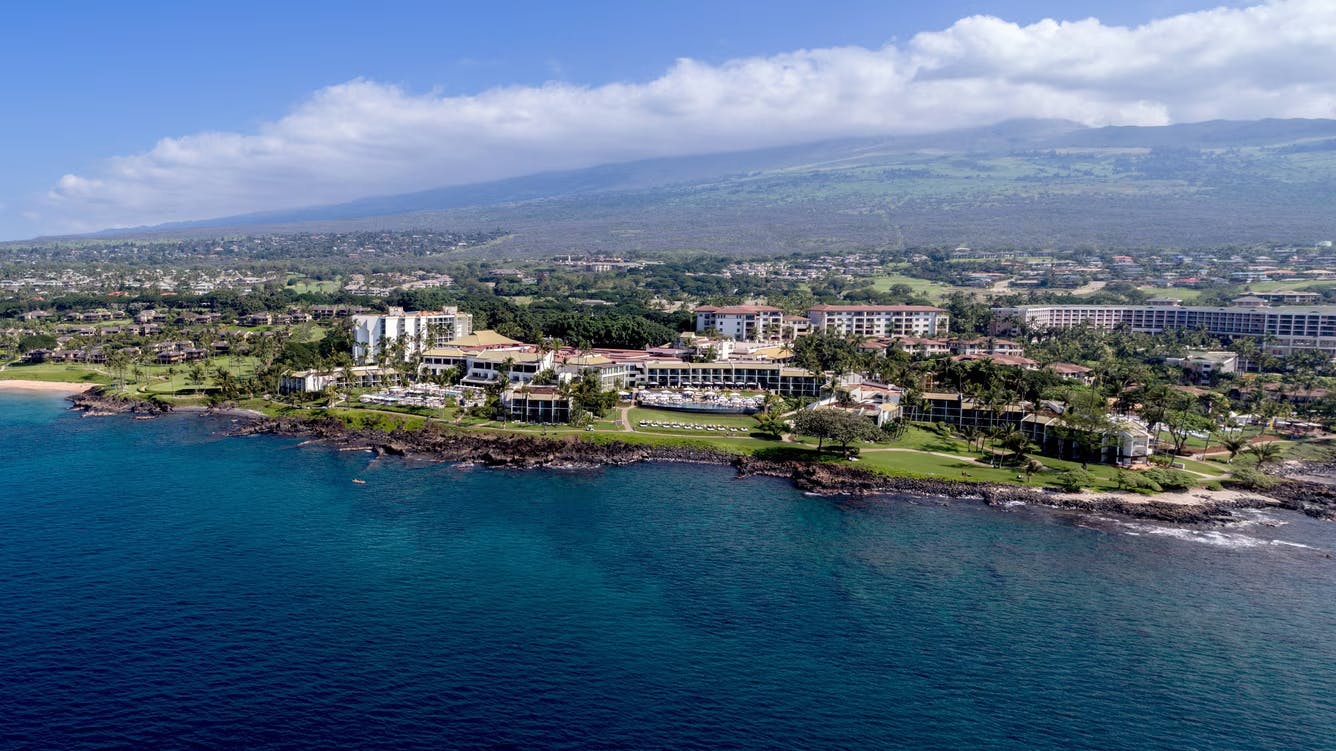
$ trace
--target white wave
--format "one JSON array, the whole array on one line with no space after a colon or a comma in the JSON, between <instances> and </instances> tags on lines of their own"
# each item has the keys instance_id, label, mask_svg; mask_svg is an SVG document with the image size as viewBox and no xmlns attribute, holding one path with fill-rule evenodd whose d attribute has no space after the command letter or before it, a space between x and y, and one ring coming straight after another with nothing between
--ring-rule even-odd
<instances>
[{"instance_id":1,"label":"white wave","mask_svg":"<svg viewBox=\"0 0 1336 751\"><path fill-rule=\"evenodd\" d=\"M1229 532L1212 529L1204 530L1130 523L1120 523L1123 533L1132 536L1147 535L1169 537L1176 539L1230 549L1250 549L1282 546L1312 550L1322 552L1319 548L1300 543L1273 539L1265 539L1235 532Z\"/></svg>"}]
</instances>

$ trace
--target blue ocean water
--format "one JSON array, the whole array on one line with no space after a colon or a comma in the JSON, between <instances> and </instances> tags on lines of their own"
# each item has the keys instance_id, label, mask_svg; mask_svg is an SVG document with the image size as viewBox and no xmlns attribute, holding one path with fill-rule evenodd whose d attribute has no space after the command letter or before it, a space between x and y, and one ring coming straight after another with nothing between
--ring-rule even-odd
<instances>
[{"instance_id":1,"label":"blue ocean water","mask_svg":"<svg viewBox=\"0 0 1336 751\"><path fill-rule=\"evenodd\" d=\"M1114 749L1336 749L1336 562L1336 527L1287 513L1268 517L1286 524L1191 531L1022 509L1007 513L961 501L808 498L777 479L736 480L725 467L650 465L582 472L510 472L388 460L270 437L222 438L227 421L187 415L152 421L77 417L53 397L0 395L0 749L155 748Z\"/></svg>"}]
</instances>

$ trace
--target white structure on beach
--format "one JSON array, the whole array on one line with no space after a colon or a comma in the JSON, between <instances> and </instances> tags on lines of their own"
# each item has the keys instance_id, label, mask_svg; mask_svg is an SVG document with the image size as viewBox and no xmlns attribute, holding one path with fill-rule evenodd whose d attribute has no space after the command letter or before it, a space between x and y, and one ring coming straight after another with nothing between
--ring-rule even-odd
<instances>
[{"instance_id":1,"label":"white structure on beach","mask_svg":"<svg viewBox=\"0 0 1336 751\"><path fill-rule=\"evenodd\" d=\"M451 307L438 311L426 311L407 313L401 308L391 307L387 314L357 315L353 317L354 335L354 359L360 362L371 362L377 359L382 349L390 347L396 340L405 340L404 359L431 348L443 346L452 340L469 335L473 330L472 315Z\"/></svg>"}]
</instances>

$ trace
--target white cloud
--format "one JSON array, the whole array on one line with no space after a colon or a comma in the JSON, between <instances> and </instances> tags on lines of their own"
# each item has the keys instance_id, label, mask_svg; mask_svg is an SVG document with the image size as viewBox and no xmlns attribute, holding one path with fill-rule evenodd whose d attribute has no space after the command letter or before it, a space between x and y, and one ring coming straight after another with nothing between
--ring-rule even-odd
<instances>
[{"instance_id":1,"label":"white cloud","mask_svg":"<svg viewBox=\"0 0 1336 751\"><path fill-rule=\"evenodd\" d=\"M1328 0L1280 0L1244 9L1222 8L1170 17L1133 28L1102 25L1097 19L1017 25L988 15L965 18L943 31L918 34L902 46L813 49L711 65L683 58L655 81L586 87L566 83L493 89L471 96L418 94L374 81L355 80L318 91L287 115L250 133L209 132L162 140L148 152L110 159L90 176L67 175L32 207L47 231L75 231L304 206L630 159L769 146L828 137L943 130L1021 117L1067 118L1089 124L1159 124L1228 118L1336 116L1336 4Z\"/></svg>"}]
</instances>

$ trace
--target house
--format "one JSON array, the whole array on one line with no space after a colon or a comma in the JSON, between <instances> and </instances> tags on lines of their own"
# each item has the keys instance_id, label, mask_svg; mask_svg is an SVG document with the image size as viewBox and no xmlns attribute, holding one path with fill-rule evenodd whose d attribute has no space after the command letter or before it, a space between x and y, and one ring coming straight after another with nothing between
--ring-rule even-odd
<instances>
[{"instance_id":1,"label":"house","mask_svg":"<svg viewBox=\"0 0 1336 751\"><path fill-rule=\"evenodd\" d=\"M1095 379L1094 371L1088 367L1077 364L1069 363L1055 362L1046 365L1044 369L1054 373L1065 379L1079 381L1085 384L1089 385L1093 383Z\"/></svg>"},{"instance_id":2,"label":"house","mask_svg":"<svg viewBox=\"0 0 1336 751\"><path fill-rule=\"evenodd\" d=\"M1239 358L1237 354L1229 351L1203 350L1187 351L1182 357L1170 357L1165 360L1166 365L1182 368L1192 382L1199 383L1213 383L1222 375L1232 375L1238 372Z\"/></svg>"}]
</instances>

